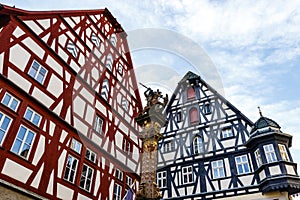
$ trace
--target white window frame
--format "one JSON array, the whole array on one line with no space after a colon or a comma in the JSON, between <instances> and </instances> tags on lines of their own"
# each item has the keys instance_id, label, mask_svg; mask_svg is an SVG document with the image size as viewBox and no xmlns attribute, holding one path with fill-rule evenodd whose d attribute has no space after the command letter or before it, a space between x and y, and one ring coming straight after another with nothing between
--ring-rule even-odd
<instances>
[{"instance_id":1,"label":"white window frame","mask_svg":"<svg viewBox=\"0 0 300 200\"><path fill-rule=\"evenodd\" d=\"M222 160L218 160L216 161L212 161L211 163L212 171L213 179L223 178L227 176L225 174L224 161Z\"/></svg>"},{"instance_id":2,"label":"white window frame","mask_svg":"<svg viewBox=\"0 0 300 200\"><path fill-rule=\"evenodd\" d=\"M267 160L267 164L268 163L276 162L277 160L276 154L275 151L273 144L267 144L269 145L265 145L263 146L265 154Z\"/></svg>"},{"instance_id":3,"label":"white window frame","mask_svg":"<svg viewBox=\"0 0 300 200\"><path fill-rule=\"evenodd\" d=\"M123 97L121 102L122 106L125 111L128 111L129 107L129 103L127 99L124 97Z\"/></svg>"},{"instance_id":4,"label":"white window frame","mask_svg":"<svg viewBox=\"0 0 300 200\"><path fill-rule=\"evenodd\" d=\"M193 153L196 154L203 153L203 141L202 137L198 136L196 136L195 138L194 136L193 143Z\"/></svg>"},{"instance_id":5,"label":"white window frame","mask_svg":"<svg viewBox=\"0 0 300 200\"><path fill-rule=\"evenodd\" d=\"M22 125L21 125L16 136L15 140L11 149L11 151L25 158L26 159L28 159L29 156L31 151L31 148L35 138L35 132L34 132L28 128ZM24 135L22 134L21 130L25 130ZM31 140L29 141L27 140L31 138ZM14 148L18 147L17 148L17 149ZM19 146L16 146L17 145Z\"/></svg>"},{"instance_id":6,"label":"white window frame","mask_svg":"<svg viewBox=\"0 0 300 200\"><path fill-rule=\"evenodd\" d=\"M77 58L78 54L78 49L76 45L71 41L68 41L67 48L68 52L75 58ZM72 49L69 48L72 47Z\"/></svg>"},{"instance_id":7,"label":"white window frame","mask_svg":"<svg viewBox=\"0 0 300 200\"><path fill-rule=\"evenodd\" d=\"M35 60L34 60L28 72L28 75L34 79L39 83L43 85L47 75L48 71L47 69L40 64ZM43 69L45 72L44 74L42 71Z\"/></svg>"},{"instance_id":8,"label":"white window frame","mask_svg":"<svg viewBox=\"0 0 300 200\"><path fill-rule=\"evenodd\" d=\"M171 152L175 150L175 145L174 141L166 141L163 145L164 154L165 153Z\"/></svg>"},{"instance_id":9,"label":"white window frame","mask_svg":"<svg viewBox=\"0 0 300 200\"><path fill-rule=\"evenodd\" d=\"M133 182L133 179L128 175L126 175L126 184L129 186L131 186Z\"/></svg>"},{"instance_id":10,"label":"white window frame","mask_svg":"<svg viewBox=\"0 0 300 200\"><path fill-rule=\"evenodd\" d=\"M65 168L63 179L69 182L74 183L76 178L78 163L78 159L71 155L68 155L66 163ZM68 164L70 160L70 164L68 166ZM75 165L74 163L75 161ZM73 178L72 176L73 174Z\"/></svg>"},{"instance_id":11,"label":"white window frame","mask_svg":"<svg viewBox=\"0 0 300 200\"><path fill-rule=\"evenodd\" d=\"M121 198L122 192L122 186L117 183L115 183L114 187L113 196L113 200L121 200L122 196Z\"/></svg>"},{"instance_id":12,"label":"white window frame","mask_svg":"<svg viewBox=\"0 0 300 200\"><path fill-rule=\"evenodd\" d=\"M38 127L39 127L42 117L42 116L32 109L33 108L27 107L26 112L25 110L24 118L29 121L33 124L37 126ZM31 115L29 116L26 114L29 112L31 112ZM34 120L37 118L35 117L38 117L38 121Z\"/></svg>"},{"instance_id":13,"label":"white window frame","mask_svg":"<svg viewBox=\"0 0 300 200\"><path fill-rule=\"evenodd\" d=\"M231 138L234 136L234 135L232 127L225 127L221 130L222 138L222 139Z\"/></svg>"},{"instance_id":14,"label":"white window frame","mask_svg":"<svg viewBox=\"0 0 300 200\"><path fill-rule=\"evenodd\" d=\"M251 171L250 166L249 164L247 155L243 155L235 157L236 167L238 174L243 174L250 173Z\"/></svg>"},{"instance_id":15,"label":"white window frame","mask_svg":"<svg viewBox=\"0 0 300 200\"><path fill-rule=\"evenodd\" d=\"M91 40L93 44L97 47L99 47L99 46L101 42L100 38L94 33L92 33L91 36Z\"/></svg>"},{"instance_id":16,"label":"white window frame","mask_svg":"<svg viewBox=\"0 0 300 200\"><path fill-rule=\"evenodd\" d=\"M287 147L283 144L278 144L278 146L282 160L285 161L290 161L286 148Z\"/></svg>"},{"instance_id":17,"label":"white window frame","mask_svg":"<svg viewBox=\"0 0 300 200\"><path fill-rule=\"evenodd\" d=\"M104 121L103 120L99 115L96 115L94 125L94 130L98 133L102 133L102 129Z\"/></svg>"},{"instance_id":18,"label":"white window frame","mask_svg":"<svg viewBox=\"0 0 300 200\"><path fill-rule=\"evenodd\" d=\"M123 181L123 172L121 170L117 169L115 171L115 176L118 180Z\"/></svg>"},{"instance_id":19,"label":"white window frame","mask_svg":"<svg viewBox=\"0 0 300 200\"><path fill-rule=\"evenodd\" d=\"M159 188L166 188L167 186L167 172L165 171L160 171L162 172L157 172L157 184Z\"/></svg>"},{"instance_id":20,"label":"white window frame","mask_svg":"<svg viewBox=\"0 0 300 200\"><path fill-rule=\"evenodd\" d=\"M263 164L260 151L258 148L255 152L254 152L257 165L259 167Z\"/></svg>"},{"instance_id":21,"label":"white window frame","mask_svg":"<svg viewBox=\"0 0 300 200\"><path fill-rule=\"evenodd\" d=\"M1 133L0 138L0 145L1 147L6 137L7 133L9 130L10 126L12 122L12 119L8 116L1 112L0 113L0 135ZM7 122L8 119L8 124ZM5 121L5 125L4 123Z\"/></svg>"},{"instance_id":22,"label":"white window frame","mask_svg":"<svg viewBox=\"0 0 300 200\"><path fill-rule=\"evenodd\" d=\"M193 167L194 166L185 166L187 167L182 167L182 184L187 184L192 183L194 182Z\"/></svg>"},{"instance_id":23,"label":"white window frame","mask_svg":"<svg viewBox=\"0 0 300 200\"><path fill-rule=\"evenodd\" d=\"M86 151L85 158L89 160L94 163L96 162L97 154L91 150L87 148Z\"/></svg>"},{"instance_id":24,"label":"white window frame","mask_svg":"<svg viewBox=\"0 0 300 200\"><path fill-rule=\"evenodd\" d=\"M79 154L81 154L82 145L83 144L74 138L72 138L71 144L70 148Z\"/></svg>"},{"instance_id":25,"label":"white window frame","mask_svg":"<svg viewBox=\"0 0 300 200\"><path fill-rule=\"evenodd\" d=\"M6 106L12 110L16 112L19 106L20 102L17 98L10 94L11 93L6 92L3 97L1 103ZM8 102L7 103L3 101L7 98L9 98Z\"/></svg>"},{"instance_id":26,"label":"white window frame","mask_svg":"<svg viewBox=\"0 0 300 200\"><path fill-rule=\"evenodd\" d=\"M94 169L91 167L85 164L83 164L83 165L80 181L79 187L89 192L91 191L92 183L93 183L93 179Z\"/></svg>"}]
</instances>

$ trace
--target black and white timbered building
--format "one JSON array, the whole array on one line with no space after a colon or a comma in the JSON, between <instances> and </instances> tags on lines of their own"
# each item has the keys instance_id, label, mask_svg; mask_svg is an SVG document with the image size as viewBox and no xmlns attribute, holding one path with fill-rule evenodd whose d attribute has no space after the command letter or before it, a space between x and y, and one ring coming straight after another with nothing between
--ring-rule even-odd
<instances>
[{"instance_id":1,"label":"black and white timbered building","mask_svg":"<svg viewBox=\"0 0 300 200\"><path fill-rule=\"evenodd\" d=\"M289 199L291 195L300 192L300 181L297 171L297 164L293 160L289 151L292 141L292 136L281 131L280 126L272 120L261 115L257 122L253 123L244 115L196 74L188 72L179 83L166 109L167 117L167 125L163 131L164 139L159 143L158 161L157 182L160 188L164 199L226 199L280 200Z\"/></svg>"}]
</instances>

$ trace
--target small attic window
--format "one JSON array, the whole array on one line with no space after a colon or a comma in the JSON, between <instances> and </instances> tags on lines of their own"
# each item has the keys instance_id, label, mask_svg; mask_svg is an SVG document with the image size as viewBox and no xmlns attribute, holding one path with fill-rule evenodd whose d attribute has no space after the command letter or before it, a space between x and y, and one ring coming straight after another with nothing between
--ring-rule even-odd
<instances>
[{"instance_id":1,"label":"small attic window","mask_svg":"<svg viewBox=\"0 0 300 200\"><path fill-rule=\"evenodd\" d=\"M196 95L195 96L195 91L193 87L189 87L191 88L188 88L187 93L187 99L190 100L195 99Z\"/></svg>"}]
</instances>

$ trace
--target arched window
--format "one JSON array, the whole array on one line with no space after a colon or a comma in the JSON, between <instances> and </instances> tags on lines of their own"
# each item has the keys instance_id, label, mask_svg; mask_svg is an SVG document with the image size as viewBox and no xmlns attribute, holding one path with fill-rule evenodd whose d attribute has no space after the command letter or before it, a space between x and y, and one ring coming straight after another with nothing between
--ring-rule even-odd
<instances>
[{"instance_id":1,"label":"arched window","mask_svg":"<svg viewBox=\"0 0 300 200\"><path fill-rule=\"evenodd\" d=\"M194 107L195 108L191 108L189 112L190 122L191 123L195 123L199 122L198 112L196 108Z\"/></svg>"},{"instance_id":2,"label":"arched window","mask_svg":"<svg viewBox=\"0 0 300 200\"><path fill-rule=\"evenodd\" d=\"M193 87L189 87L191 88L188 88L187 93L187 99L190 100L195 98L196 97L194 88Z\"/></svg>"},{"instance_id":3,"label":"arched window","mask_svg":"<svg viewBox=\"0 0 300 200\"><path fill-rule=\"evenodd\" d=\"M106 60L106 67L111 71L112 71L113 61L112 55L110 54L108 54Z\"/></svg>"},{"instance_id":4,"label":"arched window","mask_svg":"<svg viewBox=\"0 0 300 200\"><path fill-rule=\"evenodd\" d=\"M105 100L108 100L109 92L109 86L110 88L108 79L104 79L102 84L101 95Z\"/></svg>"},{"instance_id":5,"label":"arched window","mask_svg":"<svg viewBox=\"0 0 300 200\"><path fill-rule=\"evenodd\" d=\"M201 137L200 136L196 136L193 141L193 152L194 154L198 154L203 152L203 141Z\"/></svg>"},{"instance_id":6,"label":"arched window","mask_svg":"<svg viewBox=\"0 0 300 200\"><path fill-rule=\"evenodd\" d=\"M115 45L116 47L117 40L116 35L114 33L111 35L110 41L114 47Z\"/></svg>"}]
</instances>

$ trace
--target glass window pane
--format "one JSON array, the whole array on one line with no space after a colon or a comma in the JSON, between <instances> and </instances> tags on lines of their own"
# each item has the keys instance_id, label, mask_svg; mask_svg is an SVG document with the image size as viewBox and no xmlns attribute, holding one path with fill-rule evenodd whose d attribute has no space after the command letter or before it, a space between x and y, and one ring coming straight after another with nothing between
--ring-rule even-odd
<instances>
[{"instance_id":1,"label":"glass window pane","mask_svg":"<svg viewBox=\"0 0 300 200\"><path fill-rule=\"evenodd\" d=\"M30 120L31 120L33 112L31 111L33 110L27 109L25 115L25 119Z\"/></svg>"},{"instance_id":2,"label":"glass window pane","mask_svg":"<svg viewBox=\"0 0 300 200\"><path fill-rule=\"evenodd\" d=\"M10 102L11 96L9 94L5 94L5 96L2 102L4 105L8 106L9 102Z\"/></svg>"},{"instance_id":3,"label":"glass window pane","mask_svg":"<svg viewBox=\"0 0 300 200\"><path fill-rule=\"evenodd\" d=\"M40 116L37 114L35 114L32 122L34 123L32 124L38 125L40 120Z\"/></svg>"}]
</instances>

